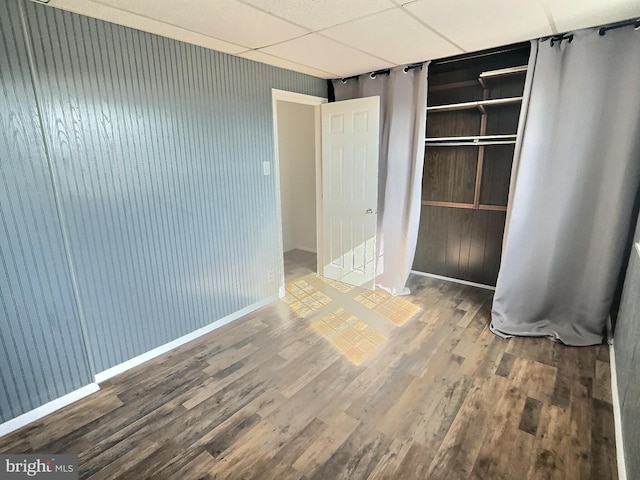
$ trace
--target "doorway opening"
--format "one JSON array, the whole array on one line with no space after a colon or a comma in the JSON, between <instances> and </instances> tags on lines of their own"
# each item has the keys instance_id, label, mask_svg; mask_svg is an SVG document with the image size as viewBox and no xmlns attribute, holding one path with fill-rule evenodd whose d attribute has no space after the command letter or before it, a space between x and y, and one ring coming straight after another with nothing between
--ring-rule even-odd
<instances>
[{"instance_id":1,"label":"doorway opening","mask_svg":"<svg viewBox=\"0 0 640 480\"><path fill-rule=\"evenodd\" d=\"M282 276L280 280L280 297L284 296L285 274L288 265L299 265L302 259L317 273L321 264L322 213L321 192L321 144L320 105L327 102L328 99L273 89L272 93L275 157L274 168L278 193L281 249L282 255Z\"/></svg>"},{"instance_id":2,"label":"doorway opening","mask_svg":"<svg viewBox=\"0 0 640 480\"><path fill-rule=\"evenodd\" d=\"M380 118L379 97L368 97L325 104L326 99L287 92L272 90L276 182L279 222L280 245L283 257L280 295L285 296L284 253L293 250L316 250L316 272L326 278L357 286L375 290L376 266L377 205Z\"/></svg>"}]
</instances>

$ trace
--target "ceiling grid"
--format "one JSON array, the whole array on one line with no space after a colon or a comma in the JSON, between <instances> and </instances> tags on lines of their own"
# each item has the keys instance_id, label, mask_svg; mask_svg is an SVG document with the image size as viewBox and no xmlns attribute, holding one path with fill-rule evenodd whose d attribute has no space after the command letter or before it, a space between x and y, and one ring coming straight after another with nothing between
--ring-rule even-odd
<instances>
[{"instance_id":1,"label":"ceiling grid","mask_svg":"<svg viewBox=\"0 0 640 480\"><path fill-rule=\"evenodd\" d=\"M640 16L640 0L448 0L256 0L101 0L51 0L48 5L250 59L322 78L335 78L500 46L567 31L610 23Z\"/></svg>"}]
</instances>

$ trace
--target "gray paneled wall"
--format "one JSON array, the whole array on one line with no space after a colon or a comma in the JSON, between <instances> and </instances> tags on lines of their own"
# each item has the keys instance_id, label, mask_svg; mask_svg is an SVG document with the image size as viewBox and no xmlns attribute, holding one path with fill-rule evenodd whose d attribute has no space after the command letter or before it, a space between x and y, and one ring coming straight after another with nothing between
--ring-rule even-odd
<instances>
[{"instance_id":1,"label":"gray paneled wall","mask_svg":"<svg viewBox=\"0 0 640 480\"><path fill-rule=\"evenodd\" d=\"M0 20L0 421L5 421L92 381L84 346L66 252L53 189L29 67L26 44L21 25L18 3L2 2Z\"/></svg>"},{"instance_id":2,"label":"gray paneled wall","mask_svg":"<svg viewBox=\"0 0 640 480\"><path fill-rule=\"evenodd\" d=\"M627 476L628 480L640 480L640 457L637 450L640 443L640 255L634 246L631 252L614 337L617 379L620 404ZM640 242L640 219L634 237L634 242Z\"/></svg>"},{"instance_id":3,"label":"gray paneled wall","mask_svg":"<svg viewBox=\"0 0 640 480\"><path fill-rule=\"evenodd\" d=\"M28 2L1 1L2 33L17 59L0 73L18 75L22 92L13 108L26 118L16 122L3 106L2 122L15 122L11 136L31 140L21 147L34 167L27 173L22 161L5 173L5 164L15 157L10 142L1 159L5 181L1 199L16 197L6 184L21 181L25 208L11 204L15 229L27 228L31 207L42 214L29 246L15 262L44 269L40 256L47 260L55 289L54 297L73 333L66 356L81 360L83 339L79 336L78 317L86 322L86 340L93 373L100 372L277 293L278 283L267 281L270 270L279 278L280 258L274 176L263 176L262 161L273 161L271 87L326 97L326 83L322 80ZM27 409L7 393L12 378L22 379L29 364L41 379L49 361L36 356L31 333L5 332L4 323L24 324L13 311L2 311L3 341L13 342L25 353L2 367L2 419L7 419ZM88 362L61 366L61 373L77 381L25 404L28 409L87 382ZM36 325L52 323L30 305L46 301L44 292L26 296L23 316ZM37 385L20 384L13 389L28 399L37 395ZM25 37L31 43L33 68L30 73L25 48L13 39ZM2 236L2 252L13 260L20 251ZM2 273L2 297L12 297L9 273ZM38 121L29 74L33 76L42 116ZM61 228L67 232L67 247L73 270L65 262ZM56 215L51 178L55 180L60 215ZM70 275L75 275L78 296L73 297ZM27 32L22 31L18 7L22 8ZM45 146L49 153L52 178L49 174ZM39 232L47 226L49 237ZM34 183L41 180L48 189Z\"/></svg>"}]
</instances>

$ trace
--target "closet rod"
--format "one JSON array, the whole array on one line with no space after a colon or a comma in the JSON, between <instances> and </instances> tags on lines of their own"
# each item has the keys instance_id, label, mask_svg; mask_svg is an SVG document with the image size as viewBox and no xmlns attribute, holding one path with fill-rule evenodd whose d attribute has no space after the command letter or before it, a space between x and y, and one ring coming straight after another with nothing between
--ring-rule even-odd
<instances>
[{"instance_id":1,"label":"closet rod","mask_svg":"<svg viewBox=\"0 0 640 480\"><path fill-rule=\"evenodd\" d=\"M426 137L424 141L438 141L442 142L465 141L474 141L476 142L490 140L516 140L516 134L496 134L494 135L483 135L461 136L437 137Z\"/></svg>"},{"instance_id":2,"label":"closet rod","mask_svg":"<svg viewBox=\"0 0 640 480\"><path fill-rule=\"evenodd\" d=\"M484 107L485 106L492 106L514 104L520 103L523 97L509 97L507 98L491 99L458 103L430 106L426 107L428 112L438 112L462 110Z\"/></svg>"},{"instance_id":3,"label":"closet rod","mask_svg":"<svg viewBox=\"0 0 640 480\"><path fill-rule=\"evenodd\" d=\"M504 145L512 145L517 142L514 140L474 141L463 141L459 142L441 141L432 141L426 140L425 145L435 147L443 147L466 146L472 146L470 147L479 146Z\"/></svg>"},{"instance_id":4,"label":"closet rod","mask_svg":"<svg viewBox=\"0 0 640 480\"><path fill-rule=\"evenodd\" d=\"M485 79L494 78L503 76L514 75L522 73L526 73L527 69L527 65L523 65L521 66L517 66L495 70L482 72L479 74L479 78L481 81Z\"/></svg>"},{"instance_id":5,"label":"closet rod","mask_svg":"<svg viewBox=\"0 0 640 480\"><path fill-rule=\"evenodd\" d=\"M453 57L432 61L431 65L441 65L480 58L524 49L529 47L529 42L521 42L523 43L514 44L489 50L482 52L476 53L464 54Z\"/></svg>"}]
</instances>

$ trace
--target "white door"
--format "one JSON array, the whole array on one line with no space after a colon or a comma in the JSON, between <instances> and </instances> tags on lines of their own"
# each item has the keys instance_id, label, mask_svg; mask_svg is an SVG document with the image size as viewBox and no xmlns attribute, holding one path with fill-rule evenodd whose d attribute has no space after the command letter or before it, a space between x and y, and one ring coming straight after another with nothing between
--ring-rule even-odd
<instances>
[{"instance_id":1,"label":"white door","mask_svg":"<svg viewBox=\"0 0 640 480\"><path fill-rule=\"evenodd\" d=\"M324 263L321 273L324 277L371 289L375 289L375 276L379 135L379 96L331 103L321 105L322 129L322 177L323 251Z\"/></svg>"}]
</instances>

